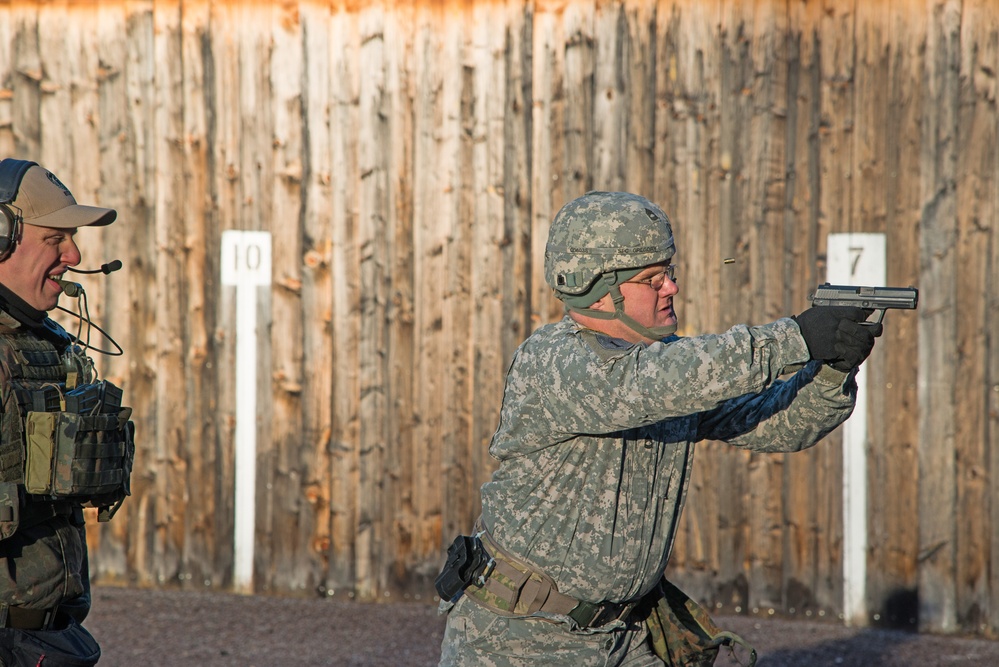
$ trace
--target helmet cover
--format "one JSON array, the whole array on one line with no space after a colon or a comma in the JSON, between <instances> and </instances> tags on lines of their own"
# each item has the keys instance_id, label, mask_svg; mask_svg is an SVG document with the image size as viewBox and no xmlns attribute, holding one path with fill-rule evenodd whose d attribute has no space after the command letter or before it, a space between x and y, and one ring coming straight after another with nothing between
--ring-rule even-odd
<instances>
[{"instance_id":1,"label":"helmet cover","mask_svg":"<svg viewBox=\"0 0 999 667\"><path fill-rule=\"evenodd\" d=\"M607 294L610 286L628 280L647 266L668 261L676 252L669 218L660 207L642 196L628 193L591 191L565 204L556 215L550 227L545 256L545 280L558 297L572 307L587 307ZM597 280L606 274L610 274L603 280Z\"/></svg>"}]
</instances>

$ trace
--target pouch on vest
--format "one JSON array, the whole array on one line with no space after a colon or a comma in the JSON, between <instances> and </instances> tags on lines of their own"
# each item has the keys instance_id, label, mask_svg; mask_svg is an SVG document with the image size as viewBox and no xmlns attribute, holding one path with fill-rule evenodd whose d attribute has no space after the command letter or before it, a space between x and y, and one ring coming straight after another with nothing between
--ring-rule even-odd
<instances>
[{"instance_id":1,"label":"pouch on vest","mask_svg":"<svg viewBox=\"0 0 999 667\"><path fill-rule=\"evenodd\" d=\"M650 606L644 610L648 615L646 622L655 653L670 667L708 667L713 666L721 646L740 645L749 653L749 667L756 665L757 656L755 650L740 637L730 632L722 631L712 620L706 610L688 597L684 592L663 577L657 590L646 596Z\"/></svg>"},{"instance_id":2,"label":"pouch on vest","mask_svg":"<svg viewBox=\"0 0 999 667\"><path fill-rule=\"evenodd\" d=\"M8 482L0 483L0 540L5 539L13 535L19 525L20 513L20 507L18 487L16 483Z\"/></svg>"},{"instance_id":3,"label":"pouch on vest","mask_svg":"<svg viewBox=\"0 0 999 667\"><path fill-rule=\"evenodd\" d=\"M74 500L87 505L104 509L99 518L106 520L111 518L106 509L118 504L130 493L129 480L134 453L133 426L127 419L131 412L126 409L116 414L78 414L74 412L28 412L25 418L25 432L26 456L24 482L27 493L36 495Z\"/></svg>"}]
</instances>

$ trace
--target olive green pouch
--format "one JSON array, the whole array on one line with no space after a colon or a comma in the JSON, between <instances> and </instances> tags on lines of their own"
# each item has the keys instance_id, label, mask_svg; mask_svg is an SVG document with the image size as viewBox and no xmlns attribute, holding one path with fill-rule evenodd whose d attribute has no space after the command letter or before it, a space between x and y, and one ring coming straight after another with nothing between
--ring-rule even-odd
<instances>
[{"instance_id":1,"label":"olive green pouch","mask_svg":"<svg viewBox=\"0 0 999 667\"><path fill-rule=\"evenodd\" d=\"M56 433L60 418L66 413L48 412L29 412L25 418L26 432L25 487L28 494L52 494L52 481L53 459L57 449Z\"/></svg>"}]
</instances>

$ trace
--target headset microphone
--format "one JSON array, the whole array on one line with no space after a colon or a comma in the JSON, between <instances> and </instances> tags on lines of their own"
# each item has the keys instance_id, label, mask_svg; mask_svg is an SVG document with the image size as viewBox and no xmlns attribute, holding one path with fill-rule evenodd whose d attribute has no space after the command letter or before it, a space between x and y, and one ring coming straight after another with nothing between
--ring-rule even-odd
<instances>
[{"instance_id":1,"label":"headset microphone","mask_svg":"<svg viewBox=\"0 0 999 667\"><path fill-rule=\"evenodd\" d=\"M69 297L79 297L83 292L83 288L81 284L74 282L58 279L54 279L54 282L59 284L64 294L65 294Z\"/></svg>"},{"instance_id":2,"label":"headset microphone","mask_svg":"<svg viewBox=\"0 0 999 667\"><path fill-rule=\"evenodd\" d=\"M104 264L102 264L100 268L95 270L83 270L67 267L67 270L73 272L83 274L96 274L98 273L109 274L122 268L122 262L116 259Z\"/></svg>"}]
</instances>

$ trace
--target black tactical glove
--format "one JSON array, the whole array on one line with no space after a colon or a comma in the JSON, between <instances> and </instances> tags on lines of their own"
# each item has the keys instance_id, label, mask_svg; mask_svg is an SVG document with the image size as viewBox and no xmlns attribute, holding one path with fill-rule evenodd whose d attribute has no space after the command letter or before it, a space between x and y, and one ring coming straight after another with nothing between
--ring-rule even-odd
<instances>
[{"instance_id":1,"label":"black tactical glove","mask_svg":"<svg viewBox=\"0 0 999 667\"><path fill-rule=\"evenodd\" d=\"M868 309L845 306L815 306L793 318L797 322L812 359L821 360L839 371L846 372L858 366L868 357L874 346L874 339L882 334L883 328L881 324L862 324L873 311Z\"/></svg>"}]
</instances>

